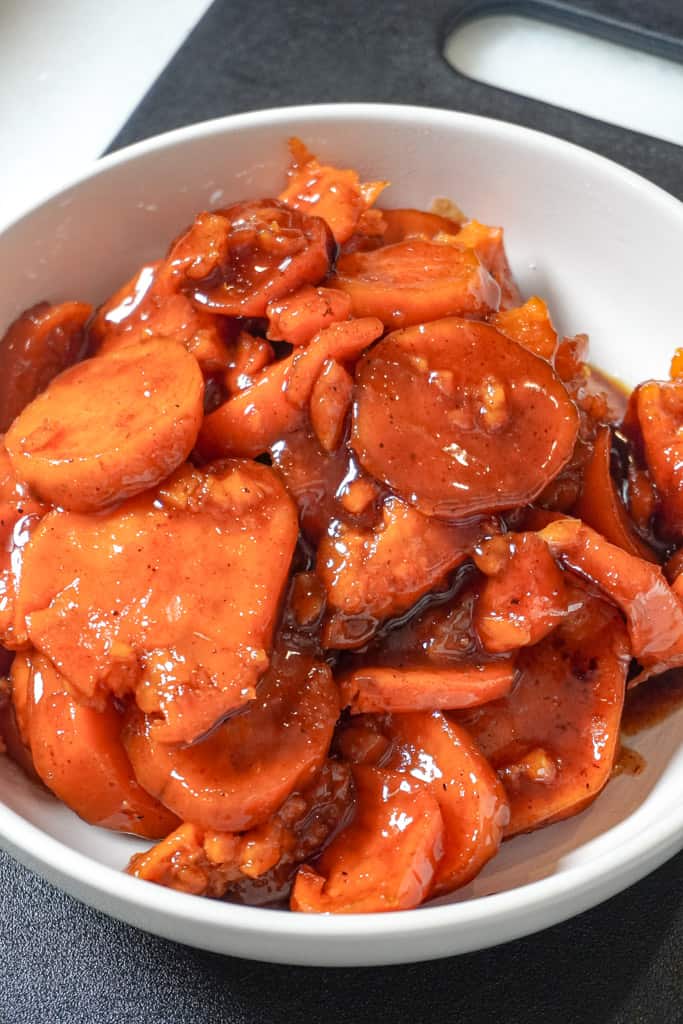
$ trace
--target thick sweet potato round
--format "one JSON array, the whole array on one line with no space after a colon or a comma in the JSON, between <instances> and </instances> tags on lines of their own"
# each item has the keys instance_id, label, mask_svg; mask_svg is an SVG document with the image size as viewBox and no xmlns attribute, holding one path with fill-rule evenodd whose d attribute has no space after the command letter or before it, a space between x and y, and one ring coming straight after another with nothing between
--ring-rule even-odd
<instances>
[{"instance_id":1,"label":"thick sweet potato round","mask_svg":"<svg viewBox=\"0 0 683 1024\"><path fill-rule=\"evenodd\" d=\"M363 356L356 369L356 398L351 442L363 467L424 513L447 519L463 519L475 514L502 510L531 502L571 458L578 430L578 413L563 385L549 365L487 324L450 318L392 333Z\"/></svg>"},{"instance_id":2,"label":"thick sweet potato round","mask_svg":"<svg viewBox=\"0 0 683 1024\"><path fill-rule=\"evenodd\" d=\"M57 377L16 419L5 437L6 446L17 475L28 482L42 499L72 511L85 512L97 510L142 492L163 480L186 459L196 440L202 420L204 384L197 362L179 343L153 340L80 363Z\"/></svg>"}]
</instances>

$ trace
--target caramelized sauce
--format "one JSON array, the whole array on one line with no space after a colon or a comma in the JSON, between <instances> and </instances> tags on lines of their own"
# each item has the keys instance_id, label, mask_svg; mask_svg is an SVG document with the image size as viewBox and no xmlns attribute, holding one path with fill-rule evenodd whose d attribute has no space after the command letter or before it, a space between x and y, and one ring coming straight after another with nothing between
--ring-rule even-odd
<instances>
[{"instance_id":1,"label":"caramelized sauce","mask_svg":"<svg viewBox=\"0 0 683 1024\"><path fill-rule=\"evenodd\" d=\"M647 766L646 760L639 752L621 743L612 769L611 778L624 774L636 776L641 774Z\"/></svg>"}]
</instances>

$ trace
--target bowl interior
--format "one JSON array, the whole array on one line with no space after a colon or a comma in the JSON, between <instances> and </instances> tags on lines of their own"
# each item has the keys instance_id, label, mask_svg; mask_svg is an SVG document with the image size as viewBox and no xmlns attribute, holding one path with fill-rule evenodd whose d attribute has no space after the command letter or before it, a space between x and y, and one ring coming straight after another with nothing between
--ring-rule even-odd
<instances>
[{"instance_id":1,"label":"bowl interior","mask_svg":"<svg viewBox=\"0 0 683 1024\"><path fill-rule=\"evenodd\" d=\"M367 179L386 178L394 183L385 196L385 205L427 207L435 196L453 197L470 216L505 227L509 256L523 293L539 293L548 300L558 327L566 333L589 332L593 362L630 384L667 372L669 358L680 341L680 249L683 236L683 206L640 179L601 159L551 139L491 121L435 111L348 107L270 112L231 119L165 137L111 158L87 177L30 213L0 236L3 287L0 296L0 328L25 307L41 299L80 298L100 302L144 261L156 258L199 209L221 206L243 198L277 194L282 186L288 135L297 134L320 156L358 168ZM449 898L455 904L469 897L501 892L590 864L632 841L641 843L652 826L674 816L681 830L680 792L683 781L683 710L627 743L641 751L648 765L640 777L619 776L589 809L574 819L504 845L500 854L471 885ZM30 823L101 864L121 868L142 843L88 826L26 779L4 758L0 758L0 800Z\"/></svg>"}]
</instances>

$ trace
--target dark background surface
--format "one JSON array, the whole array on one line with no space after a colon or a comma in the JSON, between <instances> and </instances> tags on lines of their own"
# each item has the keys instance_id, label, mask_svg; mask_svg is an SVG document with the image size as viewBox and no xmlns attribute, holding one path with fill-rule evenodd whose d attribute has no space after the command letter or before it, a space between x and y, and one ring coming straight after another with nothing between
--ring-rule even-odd
<instances>
[{"instance_id":1,"label":"dark background surface","mask_svg":"<svg viewBox=\"0 0 683 1024\"><path fill-rule=\"evenodd\" d=\"M401 1022L494 1022L504 1024L675 1024L683 1020L683 981L679 964L683 947L683 854L628 891L572 921L506 946L457 958L400 967L345 970L276 967L206 954L150 936L79 905L0 853L0 1024L79 1022L278 1024ZM477 84L456 75L439 56L446 27L468 5L446 0L400 0L394 3L257 0L249 4L217 0L111 146L115 147L191 122L239 111L298 103L360 100L427 104L481 113L547 131L609 156L683 197L682 150L678 147ZM632 20L683 39L683 4L678 0L640 2L583 0L585 10Z\"/></svg>"}]
</instances>

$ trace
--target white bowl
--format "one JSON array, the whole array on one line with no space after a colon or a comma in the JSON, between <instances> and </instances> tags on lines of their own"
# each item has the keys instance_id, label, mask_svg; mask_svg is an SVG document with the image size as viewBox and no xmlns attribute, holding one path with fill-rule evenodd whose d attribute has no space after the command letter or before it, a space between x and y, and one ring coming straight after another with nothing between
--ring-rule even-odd
<instances>
[{"instance_id":1,"label":"white bowl","mask_svg":"<svg viewBox=\"0 0 683 1024\"><path fill-rule=\"evenodd\" d=\"M390 204L427 207L434 196L449 196L481 221L505 225L511 261L523 291L545 295L562 330L590 332L593 360L630 384L666 372L671 353L682 341L680 251L683 243L683 204L619 166L562 141L508 124L458 113L418 108L351 104L286 109L241 115L183 129L142 143L103 159L73 184L28 213L0 236L0 325L4 326L23 308L44 297L101 300L145 260L157 257L197 210L244 198L277 193L282 184L288 134L299 134L315 153L357 168L368 178L391 178ZM286 963L321 965L363 965L414 961L459 953L510 940L566 919L606 899L655 868L683 846L683 709L633 742L648 765L641 777L619 776L587 811L568 821L510 842L471 885L438 904L398 914L326 917L244 907L187 896L136 880L120 872L141 842L89 826L24 778L8 759L0 758L0 840L19 860L71 894L127 922L169 938L222 953Z\"/></svg>"}]
</instances>

